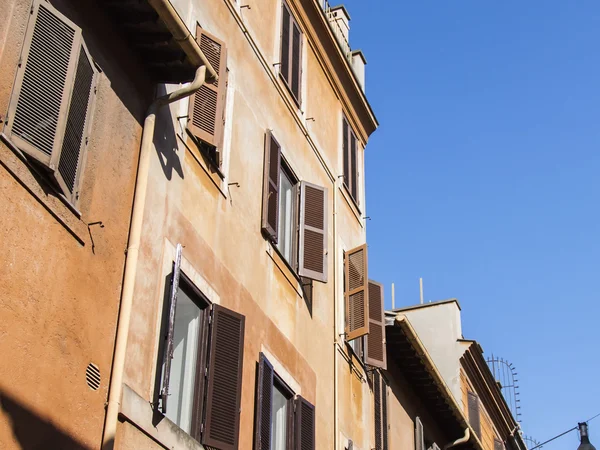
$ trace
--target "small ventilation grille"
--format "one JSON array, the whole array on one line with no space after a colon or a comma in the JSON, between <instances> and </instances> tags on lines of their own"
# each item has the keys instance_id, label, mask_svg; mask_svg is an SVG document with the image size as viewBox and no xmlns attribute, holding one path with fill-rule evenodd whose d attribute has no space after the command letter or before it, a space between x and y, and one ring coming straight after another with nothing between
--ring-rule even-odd
<instances>
[{"instance_id":1,"label":"small ventilation grille","mask_svg":"<svg viewBox=\"0 0 600 450\"><path fill-rule=\"evenodd\" d=\"M95 391L99 389L101 380L99 368L95 364L91 363L87 366L86 373L86 380L88 385L91 389Z\"/></svg>"}]
</instances>

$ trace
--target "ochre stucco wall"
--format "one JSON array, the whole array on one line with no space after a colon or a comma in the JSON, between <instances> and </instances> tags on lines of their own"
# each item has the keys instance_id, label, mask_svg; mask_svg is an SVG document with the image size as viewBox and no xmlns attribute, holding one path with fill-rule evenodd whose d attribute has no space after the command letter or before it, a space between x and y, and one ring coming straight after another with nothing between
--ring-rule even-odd
<instances>
[{"instance_id":1,"label":"ochre stucco wall","mask_svg":"<svg viewBox=\"0 0 600 450\"><path fill-rule=\"evenodd\" d=\"M103 70L99 77L93 124L78 207L81 213L80 219L60 201L6 145L0 143L0 244L0 319L0 449L32 448L37 443L45 448L98 448L101 438L116 325L135 174L141 134L140 122L152 96L151 84L110 23L90 0L71 1L62 0L50 2L83 29L83 35L92 57ZM0 115L5 118L31 5L31 0L0 0ZM101 387L93 392L86 384L85 369L90 362L98 364L101 374ZM91 226L89 233L86 223L102 221L105 227ZM90 232L96 245L93 252Z\"/></svg>"}]
</instances>

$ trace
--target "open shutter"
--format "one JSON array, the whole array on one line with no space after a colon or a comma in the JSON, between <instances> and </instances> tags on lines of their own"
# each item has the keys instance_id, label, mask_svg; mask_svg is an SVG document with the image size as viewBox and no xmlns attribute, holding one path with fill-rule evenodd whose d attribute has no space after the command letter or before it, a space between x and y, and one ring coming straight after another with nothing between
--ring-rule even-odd
<instances>
[{"instance_id":1,"label":"open shutter","mask_svg":"<svg viewBox=\"0 0 600 450\"><path fill-rule=\"evenodd\" d=\"M36 0L33 5L22 51L21 64L18 70L9 106L6 131L15 145L47 166L54 172L58 165L67 118L70 95L77 63L77 58L81 45L81 29L46 2Z\"/></svg>"},{"instance_id":2,"label":"open shutter","mask_svg":"<svg viewBox=\"0 0 600 450\"><path fill-rule=\"evenodd\" d=\"M423 425L419 417L415 417L415 450L425 450L425 446L424 431Z\"/></svg>"},{"instance_id":3,"label":"open shutter","mask_svg":"<svg viewBox=\"0 0 600 450\"><path fill-rule=\"evenodd\" d=\"M346 340L349 341L369 333L368 287L367 262L367 245L365 244L345 253L345 299L346 321Z\"/></svg>"},{"instance_id":4,"label":"open shutter","mask_svg":"<svg viewBox=\"0 0 600 450\"><path fill-rule=\"evenodd\" d=\"M256 404L255 445L254 450L270 450L271 440L272 404L273 390L273 382L274 372L273 367L263 353L260 353L258 378L257 383Z\"/></svg>"},{"instance_id":5,"label":"open shutter","mask_svg":"<svg viewBox=\"0 0 600 450\"><path fill-rule=\"evenodd\" d=\"M327 283L327 220L328 216L327 205L327 189L307 182L303 181L300 184L300 205L298 274L303 277Z\"/></svg>"},{"instance_id":6,"label":"open shutter","mask_svg":"<svg viewBox=\"0 0 600 450\"><path fill-rule=\"evenodd\" d=\"M85 155L88 144L88 137L91 125L93 107L96 94L96 71L92 60L83 42L80 47L73 88L71 96L64 137L58 165L58 169L55 173L56 178L64 193L73 202L78 201L81 171L85 161Z\"/></svg>"},{"instance_id":7,"label":"open shutter","mask_svg":"<svg viewBox=\"0 0 600 450\"><path fill-rule=\"evenodd\" d=\"M279 177L281 161L281 147L270 131L271 130L267 130L265 137L264 176L263 177L263 198L262 221L262 231L270 238L272 242L277 243L279 207Z\"/></svg>"},{"instance_id":8,"label":"open shutter","mask_svg":"<svg viewBox=\"0 0 600 450\"><path fill-rule=\"evenodd\" d=\"M209 145L218 149L222 147L222 143L224 127L224 108L227 83L226 64L226 48L225 43L198 26L196 38L201 49L215 70L218 74L219 79L211 83L206 83L190 98L189 107L188 129L193 136Z\"/></svg>"},{"instance_id":9,"label":"open shutter","mask_svg":"<svg viewBox=\"0 0 600 450\"><path fill-rule=\"evenodd\" d=\"M478 437L482 438L481 437L480 415L479 410L479 399L477 395L469 391L468 396L468 410L469 422L471 426L474 430Z\"/></svg>"},{"instance_id":10,"label":"open shutter","mask_svg":"<svg viewBox=\"0 0 600 450\"><path fill-rule=\"evenodd\" d=\"M374 424L375 446L375 450L382 450L382 419L381 390L381 376L378 372L374 372Z\"/></svg>"},{"instance_id":11,"label":"open shutter","mask_svg":"<svg viewBox=\"0 0 600 450\"><path fill-rule=\"evenodd\" d=\"M181 272L182 245L177 243L176 252L176 257L173 266L171 281L171 287L169 299L169 307L168 324L165 349L163 378L160 395L161 403L161 412L166 415L169 389L171 362L173 357L174 345L173 339L174 335L174 325L179 284Z\"/></svg>"},{"instance_id":12,"label":"open shutter","mask_svg":"<svg viewBox=\"0 0 600 450\"><path fill-rule=\"evenodd\" d=\"M315 407L301 396L297 396L294 403L295 417L295 422L294 433L295 437L294 450L315 450L316 441L315 428Z\"/></svg>"},{"instance_id":13,"label":"open shutter","mask_svg":"<svg viewBox=\"0 0 600 450\"><path fill-rule=\"evenodd\" d=\"M366 339L366 363L369 365L386 369L386 350L385 333L384 310L384 298L383 285L370 279L368 288L369 310L369 333Z\"/></svg>"},{"instance_id":14,"label":"open shutter","mask_svg":"<svg viewBox=\"0 0 600 450\"><path fill-rule=\"evenodd\" d=\"M245 317L233 311L216 304L212 306L208 372L207 379L206 404L204 422L204 430L202 436L202 444L224 450L234 450L238 448L243 355Z\"/></svg>"}]
</instances>

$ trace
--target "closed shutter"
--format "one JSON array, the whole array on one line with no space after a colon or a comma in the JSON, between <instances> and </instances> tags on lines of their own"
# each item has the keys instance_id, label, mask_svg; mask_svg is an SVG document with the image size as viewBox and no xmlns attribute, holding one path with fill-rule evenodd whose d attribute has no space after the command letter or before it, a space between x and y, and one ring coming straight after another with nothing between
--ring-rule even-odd
<instances>
[{"instance_id":1,"label":"closed shutter","mask_svg":"<svg viewBox=\"0 0 600 450\"><path fill-rule=\"evenodd\" d=\"M294 450L315 450L316 443L315 424L315 407L301 396L297 396L294 405L295 412L294 441L295 441Z\"/></svg>"},{"instance_id":2,"label":"closed shutter","mask_svg":"<svg viewBox=\"0 0 600 450\"><path fill-rule=\"evenodd\" d=\"M387 397L388 393L387 386L387 382L383 376L381 377L382 387L381 403L382 405L382 444L383 450L388 450L388 420Z\"/></svg>"},{"instance_id":3,"label":"closed shutter","mask_svg":"<svg viewBox=\"0 0 600 450\"><path fill-rule=\"evenodd\" d=\"M367 255L367 246L364 244L345 253L345 295L346 329L345 327L346 339L349 341L368 333L369 327L368 292Z\"/></svg>"},{"instance_id":4,"label":"closed shutter","mask_svg":"<svg viewBox=\"0 0 600 450\"><path fill-rule=\"evenodd\" d=\"M291 14L285 0L282 4L282 21L281 44L281 56L280 73L289 85L290 79L290 70L291 66L290 61L291 52L290 51L291 37L290 32L291 28L290 24L291 18Z\"/></svg>"},{"instance_id":5,"label":"closed shutter","mask_svg":"<svg viewBox=\"0 0 600 450\"><path fill-rule=\"evenodd\" d=\"M227 82L226 66L227 52L225 43L198 26L196 38L201 49L210 63L218 74L219 79L211 83L206 83L190 98L189 105L188 131L199 140L218 150L222 148L222 143L224 128L224 113Z\"/></svg>"},{"instance_id":6,"label":"closed shutter","mask_svg":"<svg viewBox=\"0 0 600 450\"><path fill-rule=\"evenodd\" d=\"M494 438L494 450L504 450L504 445L502 441L496 438Z\"/></svg>"},{"instance_id":7,"label":"closed shutter","mask_svg":"<svg viewBox=\"0 0 600 450\"><path fill-rule=\"evenodd\" d=\"M425 446L424 431L423 425L419 417L415 417L415 450L425 450Z\"/></svg>"},{"instance_id":8,"label":"closed shutter","mask_svg":"<svg viewBox=\"0 0 600 450\"><path fill-rule=\"evenodd\" d=\"M161 404L160 406L163 414L167 414L167 402L169 394L170 372L174 349L174 327L177 299L179 284L181 273L182 245L177 243L176 252L176 257L173 265L173 269L171 279L171 286L169 300L169 309L168 322L164 360L164 370L160 395Z\"/></svg>"},{"instance_id":9,"label":"closed shutter","mask_svg":"<svg viewBox=\"0 0 600 450\"><path fill-rule=\"evenodd\" d=\"M369 280L368 294L369 302L369 333L367 337L366 354L366 361L368 365L381 368L386 369L386 349L385 334L384 311L384 299L383 284Z\"/></svg>"},{"instance_id":10,"label":"closed shutter","mask_svg":"<svg viewBox=\"0 0 600 450\"><path fill-rule=\"evenodd\" d=\"M349 132L349 126L346 119L344 117L343 122L343 180L348 189L350 185L350 156L349 147L350 143Z\"/></svg>"},{"instance_id":11,"label":"closed shutter","mask_svg":"<svg viewBox=\"0 0 600 450\"><path fill-rule=\"evenodd\" d=\"M468 396L468 410L469 422L477 435L477 436L481 438L480 413L479 412L479 400L477 395L469 391Z\"/></svg>"},{"instance_id":12,"label":"closed shutter","mask_svg":"<svg viewBox=\"0 0 600 450\"><path fill-rule=\"evenodd\" d=\"M281 161L281 147L271 132L267 130L265 137L264 176L263 177L263 198L262 221L262 231L270 238L272 242L277 243L279 207L279 177Z\"/></svg>"},{"instance_id":13,"label":"closed shutter","mask_svg":"<svg viewBox=\"0 0 600 450\"><path fill-rule=\"evenodd\" d=\"M354 200L357 204L359 203L358 194L358 179L357 156L357 141L355 136L352 131L350 135L350 139L351 175L351 194Z\"/></svg>"},{"instance_id":14,"label":"closed shutter","mask_svg":"<svg viewBox=\"0 0 600 450\"><path fill-rule=\"evenodd\" d=\"M22 61L17 73L8 111L6 132L15 145L48 167L69 200L76 201L80 175L89 126L97 72L82 40L81 29L46 2L36 0L33 5L31 17L26 33L21 57Z\"/></svg>"},{"instance_id":15,"label":"closed shutter","mask_svg":"<svg viewBox=\"0 0 600 450\"><path fill-rule=\"evenodd\" d=\"M65 194L74 202L78 201L81 170L84 166L86 149L87 149L91 125L93 106L95 97L96 73L93 62L83 43L80 48L73 88L71 96L64 137L58 165L58 170L55 174L58 182Z\"/></svg>"},{"instance_id":16,"label":"closed shutter","mask_svg":"<svg viewBox=\"0 0 600 450\"><path fill-rule=\"evenodd\" d=\"M211 325L209 350L205 418L204 422L205 426L202 438L202 444L224 450L233 450L238 448L243 355L245 317L219 305L213 305L211 315Z\"/></svg>"},{"instance_id":17,"label":"closed shutter","mask_svg":"<svg viewBox=\"0 0 600 450\"><path fill-rule=\"evenodd\" d=\"M375 372L374 377L374 424L375 446L375 450L382 450L382 418L381 414L382 410L381 399L381 376L379 372Z\"/></svg>"},{"instance_id":18,"label":"closed shutter","mask_svg":"<svg viewBox=\"0 0 600 450\"><path fill-rule=\"evenodd\" d=\"M292 27L292 57L291 90L296 99L300 102L301 96L300 97L301 79L301 64L302 34L297 24L293 20Z\"/></svg>"},{"instance_id":19,"label":"closed shutter","mask_svg":"<svg viewBox=\"0 0 600 450\"><path fill-rule=\"evenodd\" d=\"M296 101L300 103L301 99L300 92L301 88L302 66L302 33L289 8L284 0L282 7L281 55L280 74L286 82Z\"/></svg>"},{"instance_id":20,"label":"closed shutter","mask_svg":"<svg viewBox=\"0 0 600 450\"><path fill-rule=\"evenodd\" d=\"M300 207L299 240L298 246L299 250L298 269L298 274L303 277L327 283L327 220L328 216L327 201L327 189L304 181L300 184Z\"/></svg>"},{"instance_id":21,"label":"closed shutter","mask_svg":"<svg viewBox=\"0 0 600 450\"><path fill-rule=\"evenodd\" d=\"M273 367L263 353L260 353L259 364L259 370L257 382L256 404L255 445L255 450L270 450L271 438L272 409L273 383L274 372Z\"/></svg>"}]
</instances>

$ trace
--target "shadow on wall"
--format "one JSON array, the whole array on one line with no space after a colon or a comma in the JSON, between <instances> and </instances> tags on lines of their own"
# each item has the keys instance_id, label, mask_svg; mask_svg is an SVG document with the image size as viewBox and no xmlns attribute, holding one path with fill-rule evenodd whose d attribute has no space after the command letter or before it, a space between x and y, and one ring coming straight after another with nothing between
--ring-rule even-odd
<instances>
[{"instance_id":1,"label":"shadow on wall","mask_svg":"<svg viewBox=\"0 0 600 450\"><path fill-rule=\"evenodd\" d=\"M17 449L26 450L57 449L55 450L92 450L91 448L82 444L69 435L64 431L59 429L53 424L37 415L36 413L1 390L0 391L0 417L3 416L8 420L13 435L12 437L17 444ZM8 449L12 447L5 446L11 442L11 436L0 436L0 447Z\"/></svg>"},{"instance_id":2,"label":"shadow on wall","mask_svg":"<svg viewBox=\"0 0 600 450\"><path fill-rule=\"evenodd\" d=\"M173 117L169 106L163 106L158 112L156 119L156 124L154 138L154 143L162 169L167 180L171 180L173 171L177 173L179 177L184 178L182 166L178 152L177 136L173 124ZM158 88L157 97L167 94L164 84Z\"/></svg>"}]
</instances>

